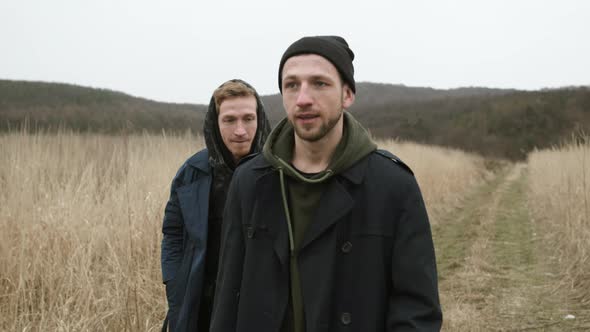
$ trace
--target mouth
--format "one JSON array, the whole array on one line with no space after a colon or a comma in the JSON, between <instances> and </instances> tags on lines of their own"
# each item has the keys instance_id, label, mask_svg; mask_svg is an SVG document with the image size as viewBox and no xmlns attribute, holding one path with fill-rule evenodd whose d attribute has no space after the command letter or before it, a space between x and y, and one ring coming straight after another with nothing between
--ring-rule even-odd
<instances>
[{"instance_id":1,"label":"mouth","mask_svg":"<svg viewBox=\"0 0 590 332\"><path fill-rule=\"evenodd\" d=\"M314 113L300 113L295 116L296 119L301 122L308 123L306 122L311 122L316 119L319 118L319 115Z\"/></svg>"}]
</instances>

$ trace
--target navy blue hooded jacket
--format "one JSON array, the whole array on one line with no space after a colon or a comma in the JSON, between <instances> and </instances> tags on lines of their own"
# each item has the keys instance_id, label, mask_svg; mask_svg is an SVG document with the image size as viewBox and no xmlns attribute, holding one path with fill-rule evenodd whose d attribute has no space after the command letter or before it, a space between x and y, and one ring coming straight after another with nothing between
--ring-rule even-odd
<instances>
[{"instance_id":1,"label":"navy blue hooded jacket","mask_svg":"<svg viewBox=\"0 0 590 332\"><path fill-rule=\"evenodd\" d=\"M162 232L161 262L163 281L166 285L166 295L168 303L168 311L164 328L168 325L169 331L189 331L208 330L215 287L215 277L217 268L221 225L218 211L223 209L226 195L235 167L231 154L223 143L217 121L218 113L212 96L206 116L203 131L207 148L190 157L180 168L172 182L170 196L165 209ZM260 152L271 127L265 115L263 104L257 94L257 129L250 153Z\"/></svg>"}]
</instances>

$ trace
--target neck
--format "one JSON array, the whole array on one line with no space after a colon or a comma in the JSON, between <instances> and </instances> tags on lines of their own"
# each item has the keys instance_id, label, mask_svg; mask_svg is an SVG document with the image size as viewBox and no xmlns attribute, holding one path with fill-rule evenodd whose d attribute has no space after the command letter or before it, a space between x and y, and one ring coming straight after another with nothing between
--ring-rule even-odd
<instances>
[{"instance_id":1,"label":"neck","mask_svg":"<svg viewBox=\"0 0 590 332\"><path fill-rule=\"evenodd\" d=\"M315 141L309 141L301 139L295 133L295 144L292 162L295 167L299 170L306 173L317 173L325 170L329 165L336 149L343 135L343 115L337 124L323 137L319 140Z\"/></svg>"}]
</instances>

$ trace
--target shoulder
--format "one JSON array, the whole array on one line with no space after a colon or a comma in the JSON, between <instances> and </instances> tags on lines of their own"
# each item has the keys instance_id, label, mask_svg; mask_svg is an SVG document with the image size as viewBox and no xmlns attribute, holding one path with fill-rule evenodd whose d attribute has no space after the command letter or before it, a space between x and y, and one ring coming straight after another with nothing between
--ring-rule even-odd
<instances>
[{"instance_id":1,"label":"shoulder","mask_svg":"<svg viewBox=\"0 0 590 332\"><path fill-rule=\"evenodd\" d=\"M370 192L385 197L392 197L396 200L404 200L405 198L420 192L418 183L411 168L399 158L390 152L385 150L377 150L370 154L366 175L366 179L365 184L370 188Z\"/></svg>"},{"instance_id":2,"label":"shoulder","mask_svg":"<svg viewBox=\"0 0 590 332\"><path fill-rule=\"evenodd\" d=\"M199 151L187 159L181 166L178 170L175 176L173 181L178 185L187 184L194 181L197 177L197 173L201 173L206 175L210 175L209 155L207 149L204 149Z\"/></svg>"},{"instance_id":3,"label":"shoulder","mask_svg":"<svg viewBox=\"0 0 590 332\"><path fill-rule=\"evenodd\" d=\"M255 172L263 170L272 167L270 163L265 158L262 153L253 153L242 158L238 164L236 171L245 172Z\"/></svg>"},{"instance_id":4,"label":"shoulder","mask_svg":"<svg viewBox=\"0 0 590 332\"><path fill-rule=\"evenodd\" d=\"M239 167L245 164L254 159L261 154L259 153L253 153L248 155L247 155L241 158L238 163L237 167Z\"/></svg>"},{"instance_id":5,"label":"shoulder","mask_svg":"<svg viewBox=\"0 0 590 332\"><path fill-rule=\"evenodd\" d=\"M373 158L381 161L385 165L389 164L395 168L399 168L401 170L408 173L413 176L414 174L410 167L399 158L392 153L386 150L380 149L376 149L372 154Z\"/></svg>"},{"instance_id":6,"label":"shoulder","mask_svg":"<svg viewBox=\"0 0 590 332\"><path fill-rule=\"evenodd\" d=\"M207 149L202 149L190 157L186 160L185 164L201 169L204 168L208 169L209 165L209 154Z\"/></svg>"},{"instance_id":7,"label":"shoulder","mask_svg":"<svg viewBox=\"0 0 590 332\"><path fill-rule=\"evenodd\" d=\"M234 173L232 182L239 182L241 186L251 187L257 180L261 176L265 174L269 171L272 171L272 167L265 158L262 153L255 153L242 158L238 164Z\"/></svg>"}]
</instances>

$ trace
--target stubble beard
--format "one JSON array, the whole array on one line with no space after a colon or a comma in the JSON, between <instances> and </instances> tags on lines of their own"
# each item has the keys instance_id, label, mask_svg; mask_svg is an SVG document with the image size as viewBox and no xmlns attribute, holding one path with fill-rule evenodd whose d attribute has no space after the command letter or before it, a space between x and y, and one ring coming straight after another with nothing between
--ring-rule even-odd
<instances>
[{"instance_id":1,"label":"stubble beard","mask_svg":"<svg viewBox=\"0 0 590 332\"><path fill-rule=\"evenodd\" d=\"M328 134L336 125L340 119L342 115L342 110L337 116L329 119L326 123L322 123L316 130L309 131L303 128L298 126L294 126L295 134L301 139L310 142L316 142L320 140Z\"/></svg>"},{"instance_id":2,"label":"stubble beard","mask_svg":"<svg viewBox=\"0 0 590 332\"><path fill-rule=\"evenodd\" d=\"M340 104L337 106L340 110L337 116L328 119L327 123L323 123L315 130L309 131L292 123L294 128L295 134L301 139L305 141L312 142L316 142L320 140L326 136L336 125L340 119L343 115L342 100L342 94L340 97Z\"/></svg>"}]
</instances>

